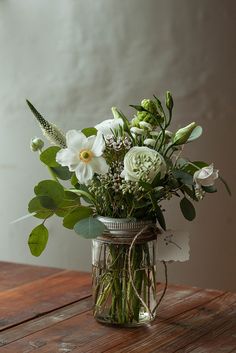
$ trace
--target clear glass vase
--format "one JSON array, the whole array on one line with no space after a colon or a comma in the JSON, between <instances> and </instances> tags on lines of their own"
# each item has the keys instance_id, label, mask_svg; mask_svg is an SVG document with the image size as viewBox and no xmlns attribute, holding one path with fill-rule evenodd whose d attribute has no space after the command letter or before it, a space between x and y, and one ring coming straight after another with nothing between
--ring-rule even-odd
<instances>
[{"instance_id":1,"label":"clear glass vase","mask_svg":"<svg viewBox=\"0 0 236 353\"><path fill-rule=\"evenodd\" d=\"M151 226L153 222L149 221L141 222L128 219L117 219L105 217L99 217L97 218L105 224L107 228L102 237L93 240L92 257L92 267L94 310L94 318L100 322L107 324L114 324L124 326L137 326L149 324L155 317L155 308L157 303L156 296L156 234ZM135 236L139 233L138 237Z\"/></svg>"}]
</instances>

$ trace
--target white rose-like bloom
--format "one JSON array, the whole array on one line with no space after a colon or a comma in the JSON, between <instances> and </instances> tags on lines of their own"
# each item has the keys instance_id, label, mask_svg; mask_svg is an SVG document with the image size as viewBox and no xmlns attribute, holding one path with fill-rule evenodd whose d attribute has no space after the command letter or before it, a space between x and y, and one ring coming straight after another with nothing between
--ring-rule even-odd
<instances>
[{"instance_id":1,"label":"white rose-like bloom","mask_svg":"<svg viewBox=\"0 0 236 353\"><path fill-rule=\"evenodd\" d=\"M106 136L110 136L112 135L112 131L117 130L120 126L123 127L124 123L122 119L120 118L116 118L114 119L109 119L105 120L100 123L96 125L95 126L95 127L98 131L102 133L102 134L106 139Z\"/></svg>"},{"instance_id":2,"label":"white rose-like bloom","mask_svg":"<svg viewBox=\"0 0 236 353\"><path fill-rule=\"evenodd\" d=\"M81 131L71 130L66 133L66 140L67 148L62 149L58 152L56 156L56 160L59 164L63 166L67 166L69 170L75 172L76 176L80 183L87 184L92 178L95 173L100 174L104 174L108 172L108 166L105 159L102 156L105 146L102 134L98 132L97 136L91 136L87 138Z\"/></svg>"},{"instance_id":3,"label":"white rose-like bloom","mask_svg":"<svg viewBox=\"0 0 236 353\"><path fill-rule=\"evenodd\" d=\"M214 181L218 178L218 170L213 168L215 167L213 165L212 163L211 165L204 167L200 169L195 172L193 178L197 186L210 186L214 185Z\"/></svg>"},{"instance_id":4,"label":"white rose-like bloom","mask_svg":"<svg viewBox=\"0 0 236 353\"><path fill-rule=\"evenodd\" d=\"M120 175L128 181L138 181L144 177L148 178L151 183L155 177L159 173L161 173L161 178L165 177L166 169L166 164L164 159L161 154L154 150L144 146L142 147L133 147L129 150L125 156L124 161L124 169Z\"/></svg>"}]
</instances>

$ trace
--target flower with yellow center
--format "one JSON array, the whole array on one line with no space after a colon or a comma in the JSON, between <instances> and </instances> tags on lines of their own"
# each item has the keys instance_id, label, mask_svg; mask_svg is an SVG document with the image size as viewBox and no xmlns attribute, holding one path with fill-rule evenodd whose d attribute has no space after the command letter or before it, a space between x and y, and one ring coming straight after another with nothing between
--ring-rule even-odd
<instances>
[{"instance_id":1,"label":"flower with yellow center","mask_svg":"<svg viewBox=\"0 0 236 353\"><path fill-rule=\"evenodd\" d=\"M71 130L66 133L66 140L67 148L62 149L58 152L56 156L56 160L60 165L68 167L70 171L75 172L77 178L81 184L87 184L93 177L95 173L99 174L103 174L107 173L109 168L104 157L102 157L103 152L105 148L105 143L103 139L102 134L98 132L97 136L94 135L87 138L81 131Z\"/></svg>"}]
</instances>

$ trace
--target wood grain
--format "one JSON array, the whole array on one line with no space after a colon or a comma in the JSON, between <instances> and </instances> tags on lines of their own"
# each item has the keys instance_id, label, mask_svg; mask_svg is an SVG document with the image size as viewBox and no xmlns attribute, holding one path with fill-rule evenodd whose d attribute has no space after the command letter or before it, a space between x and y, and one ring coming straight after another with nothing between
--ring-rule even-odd
<instances>
[{"instance_id":1,"label":"wood grain","mask_svg":"<svg viewBox=\"0 0 236 353\"><path fill-rule=\"evenodd\" d=\"M10 264L4 264L4 271L8 272L11 279L8 285L4 274L5 287L0 294L0 322L1 326L0 339L0 353L60 353L64 352L83 353L202 353L236 353L236 294L213 290L206 290L193 287L170 285L165 298L158 310L158 317L149 327L131 328L119 328L102 325L96 322L92 316L91 279L89 274L73 271L65 271L59 270L55 274L49 269L44 269L44 275L40 274L39 268L30 267L18 272L18 276L9 274L14 270L16 265ZM162 288L160 284L159 289L159 295ZM30 275L27 281L27 271Z\"/></svg>"}]
</instances>

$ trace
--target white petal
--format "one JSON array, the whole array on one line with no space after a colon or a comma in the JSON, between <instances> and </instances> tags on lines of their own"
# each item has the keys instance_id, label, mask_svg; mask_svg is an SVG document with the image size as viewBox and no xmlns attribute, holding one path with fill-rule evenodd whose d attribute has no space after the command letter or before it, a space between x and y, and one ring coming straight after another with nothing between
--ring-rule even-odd
<instances>
[{"instance_id":1,"label":"white petal","mask_svg":"<svg viewBox=\"0 0 236 353\"><path fill-rule=\"evenodd\" d=\"M59 151L56 156L56 160L60 165L64 166L68 166L70 171L74 171L76 168L78 164L78 159L75 153L71 150L67 148Z\"/></svg>"},{"instance_id":2,"label":"white petal","mask_svg":"<svg viewBox=\"0 0 236 353\"><path fill-rule=\"evenodd\" d=\"M109 167L106 162L105 158L101 157L94 157L90 163L90 164L92 167L94 172L98 174L104 174L108 172L109 168Z\"/></svg>"},{"instance_id":3,"label":"white petal","mask_svg":"<svg viewBox=\"0 0 236 353\"><path fill-rule=\"evenodd\" d=\"M74 151L78 151L84 147L87 141L87 138L81 131L71 130L66 133L66 139L67 147Z\"/></svg>"},{"instance_id":4,"label":"white petal","mask_svg":"<svg viewBox=\"0 0 236 353\"><path fill-rule=\"evenodd\" d=\"M75 171L76 176L80 183L83 184L87 184L92 178L94 174L93 170L90 164L86 163L80 162Z\"/></svg>"},{"instance_id":5,"label":"white petal","mask_svg":"<svg viewBox=\"0 0 236 353\"><path fill-rule=\"evenodd\" d=\"M105 142L104 142L102 134L98 132L98 133L95 139L93 144L92 149L91 149L95 157L100 157L102 154L105 147Z\"/></svg>"}]
</instances>

